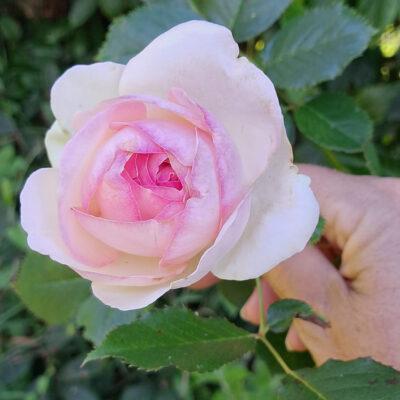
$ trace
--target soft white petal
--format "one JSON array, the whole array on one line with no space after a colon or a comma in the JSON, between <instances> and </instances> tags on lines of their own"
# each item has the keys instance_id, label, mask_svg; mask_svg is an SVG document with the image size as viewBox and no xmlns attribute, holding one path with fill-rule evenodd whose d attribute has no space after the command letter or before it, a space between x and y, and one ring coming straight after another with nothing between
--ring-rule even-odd
<instances>
[{"instance_id":1,"label":"soft white petal","mask_svg":"<svg viewBox=\"0 0 400 400\"><path fill-rule=\"evenodd\" d=\"M70 138L70 136L67 131L63 130L57 120L56 120L47 132L45 138L45 145L47 153L50 163L53 167L58 167L61 156L62 151L65 145Z\"/></svg>"},{"instance_id":2,"label":"soft white petal","mask_svg":"<svg viewBox=\"0 0 400 400\"><path fill-rule=\"evenodd\" d=\"M22 228L28 233L28 244L30 248L42 254L51 256L56 261L64 263L68 258L65 246L62 241L58 226L57 195L58 171L53 168L44 168L36 171L28 178L22 191L20 196L21 208L21 222Z\"/></svg>"},{"instance_id":3,"label":"soft white petal","mask_svg":"<svg viewBox=\"0 0 400 400\"><path fill-rule=\"evenodd\" d=\"M319 213L318 204L309 186L310 179L303 175L297 175L297 170L293 167L284 175L274 176L274 170L266 172L256 184L252 196L251 214L246 228L239 242L234 248L212 271L218 278L233 280L243 280L255 278L265 273L284 260L304 249L312 234L318 221Z\"/></svg>"},{"instance_id":4,"label":"soft white petal","mask_svg":"<svg viewBox=\"0 0 400 400\"><path fill-rule=\"evenodd\" d=\"M124 69L124 65L119 64L112 62L104 62L88 65L76 65L69 69L60 76L54 84L51 90L51 106L53 113L63 129L71 133L73 132L74 128L73 122L78 113L88 111L104 100L111 99L118 96L118 87L121 75Z\"/></svg>"},{"instance_id":5,"label":"soft white petal","mask_svg":"<svg viewBox=\"0 0 400 400\"><path fill-rule=\"evenodd\" d=\"M170 289L170 284L166 283L159 285L140 287L118 286L114 286L97 283L92 283L92 288L93 294L105 304L111 307L120 309L121 310L130 310L143 308L152 303L165 293Z\"/></svg>"},{"instance_id":6,"label":"soft white petal","mask_svg":"<svg viewBox=\"0 0 400 400\"><path fill-rule=\"evenodd\" d=\"M120 83L120 94L144 94L165 97L170 89L176 87L184 89L189 96L212 114L231 136L241 156L243 163L245 182L250 184L259 176L266 166L270 154L274 152L276 145L280 143L281 137L284 133L282 116L274 87L264 73L243 57L238 58L239 49L228 29L205 21L191 21L177 26L158 37L139 54L130 60L123 73Z\"/></svg>"}]
</instances>

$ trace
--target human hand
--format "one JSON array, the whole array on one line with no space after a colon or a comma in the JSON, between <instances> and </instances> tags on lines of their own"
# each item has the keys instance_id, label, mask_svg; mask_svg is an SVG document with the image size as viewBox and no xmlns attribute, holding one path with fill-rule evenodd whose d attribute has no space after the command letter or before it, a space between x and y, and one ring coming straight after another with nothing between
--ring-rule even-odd
<instances>
[{"instance_id":1,"label":"human hand","mask_svg":"<svg viewBox=\"0 0 400 400\"><path fill-rule=\"evenodd\" d=\"M330 358L347 360L367 356L400 369L400 180L395 178L384 178L346 175L326 168L304 165L300 171L312 178L311 186L320 204L322 217L326 220L324 235L331 247L341 251L341 267L337 270L319 248L311 246L281 264L263 277L265 308L278 298L295 298L305 301L329 320L331 327L326 329L302 320L295 320L288 333L286 343L288 349L300 351L308 349L318 365ZM259 323L258 297L254 292L242 309L242 317L253 323Z\"/></svg>"}]
</instances>

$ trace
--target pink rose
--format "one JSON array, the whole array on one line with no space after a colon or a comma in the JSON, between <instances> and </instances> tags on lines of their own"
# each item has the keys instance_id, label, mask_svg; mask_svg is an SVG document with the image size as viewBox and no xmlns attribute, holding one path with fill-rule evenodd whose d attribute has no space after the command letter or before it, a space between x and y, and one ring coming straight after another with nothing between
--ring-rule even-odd
<instances>
[{"instance_id":1,"label":"pink rose","mask_svg":"<svg viewBox=\"0 0 400 400\"><path fill-rule=\"evenodd\" d=\"M72 67L57 80L51 91L51 105L56 121L46 135L46 147L53 167L40 169L30 176L21 194L21 220L31 248L73 269L84 278L91 280L94 294L106 304L125 310L145 307L170 289L184 287L194 283L210 272L223 279L243 280L257 277L305 247L318 220L318 207L306 176L299 175L293 165L291 148L286 136L281 111L273 85L265 75L244 57L238 58L239 50L228 29L208 22L192 21L177 26L157 38L126 65L107 62Z\"/></svg>"}]
</instances>

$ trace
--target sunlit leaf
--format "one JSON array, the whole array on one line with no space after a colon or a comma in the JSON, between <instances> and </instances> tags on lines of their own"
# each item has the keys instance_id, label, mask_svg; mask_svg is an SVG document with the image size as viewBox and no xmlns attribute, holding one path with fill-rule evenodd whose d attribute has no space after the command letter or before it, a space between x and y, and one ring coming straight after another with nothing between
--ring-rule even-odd
<instances>
[{"instance_id":1,"label":"sunlit leaf","mask_svg":"<svg viewBox=\"0 0 400 400\"><path fill-rule=\"evenodd\" d=\"M319 368L309 368L296 371L301 377L308 382L327 400L396 400L400 398L400 373L392 368L387 366L382 365L373 360L368 358L364 358L346 362L333 360L328 361ZM290 378L286 377L281 383L277 391L278 398L282 400L321 400L321 398L312 393L309 389Z\"/></svg>"},{"instance_id":2,"label":"sunlit leaf","mask_svg":"<svg viewBox=\"0 0 400 400\"><path fill-rule=\"evenodd\" d=\"M324 93L298 109L295 113L295 120L298 128L306 137L322 147L332 150L348 152L361 152L365 143L371 139L373 129L373 125L366 112L360 108L352 98L344 94L336 93Z\"/></svg>"},{"instance_id":3,"label":"sunlit leaf","mask_svg":"<svg viewBox=\"0 0 400 400\"><path fill-rule=\"evenodd\" d=\"M373 33L373 29L353 11L340 4L328 6L314 9L289 21L284 27L273 36L261 54L261 61L267 74L278 87L287 88L301 88L314 85L320 82L335 78L350 62L365 50Z\"/></svg>"},{"instance_id":4,"label":"sunlit leaf","mask_svg":"<svg viewBox=\"0 0 400 400\"><path fill-rule=\"evenodd\" d=\"M328 327L329 325L327 321L316 313L307 303L296 299L282 299L271 304L268 309L267 316L267 321L269 328L272 332L278 333L286 331L290 326L294 318L297 318L308 321L323 327Z\"/></svg>"},{"instance_id":5,"label":"sunlit leaf","mask_svg":"<svg viewBox=\"0 0 400 400\"><path fill-rule=\"evenodd\" d=\"M106 39L99 52L97 59L103 61L113 61L125 63L132 57L142 50L145 46L162 33L180 23L191 20L201 18L189 5L185 0L159 0L135 9L128 14L117 19L111 25L107 34Z\"/></svg>"},{"instance_id":6,"label":"sunlit leaf","mask_svg":"<svg viewBox=\"0 0 400 400\"><path fill-rule=\"evenodd\" d=\"M75 315L81 303L90 295L89 282L83 279L69 269L53 261L48 257L33 253L29 253L23 263L15 285L16 291L28 309L32 311L35 315L51 324L66 323Z\"/></svg>"},{"instance_id":7,"label":"sunlit leaf","mask_svg":"<svg viewBox=\"0 0 400 400\"><path fill-rule=\"evenodd\" d=\"M249 332L237 327L226 320L219 318L202 318L188 310L169 308L148 313L142 318L130 324L119 327L109 333L104 342L88 355L86 361L107 357L118 357L131 364L148 370L152 370L171 365L190 371L207 371L212 370L228 362L238 358L254 348L255 340Z\"/></svg>"}]
</instances>

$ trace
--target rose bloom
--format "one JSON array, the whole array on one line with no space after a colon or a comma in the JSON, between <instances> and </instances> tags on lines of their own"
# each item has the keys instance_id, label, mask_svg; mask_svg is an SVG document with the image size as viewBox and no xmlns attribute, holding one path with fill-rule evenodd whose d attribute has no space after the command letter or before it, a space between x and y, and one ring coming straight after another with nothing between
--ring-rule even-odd
<instances>
[{"instance_id":1,"label":"rose bloom","mask_svg":"<svg viewBox=\"0 0 400 400\"><path fill-rule=\"evenodd\" d=\"M309 187L309 178L298 174L292 163L292 151L286 135L281 110L273 85L264 74L244 57L238 57L239 49L228 29L208 22L192 21L177 26L157 38L125 65L109 62L73 66L55 82L51 92L51 107L56 120L48 132L45 141L52 168L39 169L29 177L21 194L21 221L32 249L70 267L81 276L91 281L94 295L107 305L124 310L145 307L169 290L193 284L210 272L222 279L243 280L257 277L304 248L316 225L319 212L317 203Z\"/></svg>"}]
</instances>

